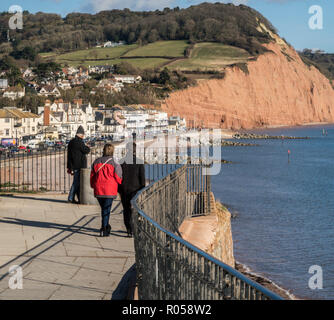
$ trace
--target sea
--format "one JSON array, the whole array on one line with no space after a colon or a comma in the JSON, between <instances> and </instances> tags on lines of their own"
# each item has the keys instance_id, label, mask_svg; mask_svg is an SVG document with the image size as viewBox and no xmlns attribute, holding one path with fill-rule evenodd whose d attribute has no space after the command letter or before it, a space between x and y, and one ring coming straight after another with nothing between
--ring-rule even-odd
<instances>
[{"instance_id":1,"label":"sea","mask_svg":"<svg viewBox=\"0 0 334 320\"><path fill-rule=\"evenodd\" d=\"M254 130L253 133L305 137L310 139L292 140L241 140L239 141L259 144L258 146L222 147L222 158L233 162L230 164L222 164L220 173L212 177L212 188L216 198L226 206L232 214L232 229L235 259L256 274L269 279L295 297L303 299L334 299L334 125L322 125L320 126L306 126L260 130Z\"/></svg>"}]
</instances>

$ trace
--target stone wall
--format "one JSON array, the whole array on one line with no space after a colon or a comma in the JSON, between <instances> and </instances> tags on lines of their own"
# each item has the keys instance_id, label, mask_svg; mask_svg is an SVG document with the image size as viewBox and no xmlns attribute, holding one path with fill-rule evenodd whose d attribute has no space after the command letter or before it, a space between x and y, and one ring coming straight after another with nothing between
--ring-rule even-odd
<instances>
[{"instance_id":1,"label":"stone wall","mask_svg":"<svg viewBox=\"0 0 334 320\"><path fill-rule=\"evenodd\" d=\"M215 203L215 213L218 219L213 242L208 249L208 253L209 253L218 259L231 266L234 268L235 266L235 262L233 250L233 243L231 223L231 215L229 211L219 203Z\"/></svg>"},{"instance_id":2,"label":"stone wall","mask_svg":"<svg viewBox=\"0 0 334 320\"><path fill-rule=\"evenodd\" d=\"M231 215L227 209L220 204L215 202L213 194L211 194L211 203L214 211L209 215L186 219L182 224L180 228L180 232L183 238L194 245L218 259L234 268L235 266L235 262L233 252L233 244L231 224Z\"/></svg>"}]
</instances>

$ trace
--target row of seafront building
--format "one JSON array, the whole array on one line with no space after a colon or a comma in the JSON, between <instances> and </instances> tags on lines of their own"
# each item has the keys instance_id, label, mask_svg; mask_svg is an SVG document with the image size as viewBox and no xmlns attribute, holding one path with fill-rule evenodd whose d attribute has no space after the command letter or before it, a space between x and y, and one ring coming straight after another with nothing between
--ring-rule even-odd
<instances>
[{"instance_id":1,"label":"row of seafront building","mask_svg":"<svg viewBox=\"0 0 334 320\"><path fill-rule=\"evenodd\" d=\"M91 137L98 136L113 136L114 139L126 138L134 132L138 135L150 134L154 134L162 132L174 132L186 129L186 120L177 116L169 118L167 113L140 105L128 106L117 106L113 108L106 108L102 105L94 107L89 103L85 103L80 99L75 100L71 103L59 99L52 103L47 99L45 105L38 108L38 114L13 107L6 107L0 110L0 139L18 139L19 142L31 139L31 136L37 136L40 140L47 139L68 139L74 136L79 126L83 126L87 135Z\"/></svg>"}]
</instances>

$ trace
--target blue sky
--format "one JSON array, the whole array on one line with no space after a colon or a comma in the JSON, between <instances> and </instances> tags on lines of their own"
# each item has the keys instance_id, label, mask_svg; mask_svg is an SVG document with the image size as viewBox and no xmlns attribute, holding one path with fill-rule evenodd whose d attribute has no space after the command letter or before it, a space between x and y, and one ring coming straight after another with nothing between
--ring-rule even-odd
<instances>
[{"instance_id":1,"label":"blue sky","mask_svg":"<svg viewBox=\"0 0 334 320\"><path fill-rule=\"evenodd\" d=\"M334 53L334 0L235 0L235 2L244 3L254 8L267 17L278 30L280 35L293 45L296 49L300 50L304 48L317 48ZM7 11L11 5L20 5L23 9L34 13L39 11L57 13L63 16L70 12L85 12L94 13L101 10L129 8L133 10L151 10L178 6L183 8L203 2L200 0L70 0L1 0L0 7L0 11ZM311 16L308 12L311 5L318 5L322 7L323 11L323 30L311 30L308 23ZM206 1L209 2L216 2L219 0ZM223 2L234 2L232 1L220 1Z\"/></svg>"}]
</instances>

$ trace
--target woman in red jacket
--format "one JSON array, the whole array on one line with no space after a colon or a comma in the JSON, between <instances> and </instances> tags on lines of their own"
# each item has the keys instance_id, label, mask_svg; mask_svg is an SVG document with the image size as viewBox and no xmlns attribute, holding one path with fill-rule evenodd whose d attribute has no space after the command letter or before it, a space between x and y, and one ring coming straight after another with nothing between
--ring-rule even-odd
<instances>
[{"instance_id":1,"label":"woman in red jacket","mask_svg":"<svg viewBox=\"0 0 334 320\"><path fill-rule=\"evenodd\" d=\"M122 170L120 165L114 161L113 157L114 151L114 146L111 144L105 144L103 151L103 157L99 158L95 160L92 166L90 180L91 187L94 189L94 195L97 199L101 207L102 225L100 232L100 236L106 237L110 235L111 227L109 224L110 213L113 201L117 196L118 189L118 185L122 183Z\"/></svg>"}]
</instances>

